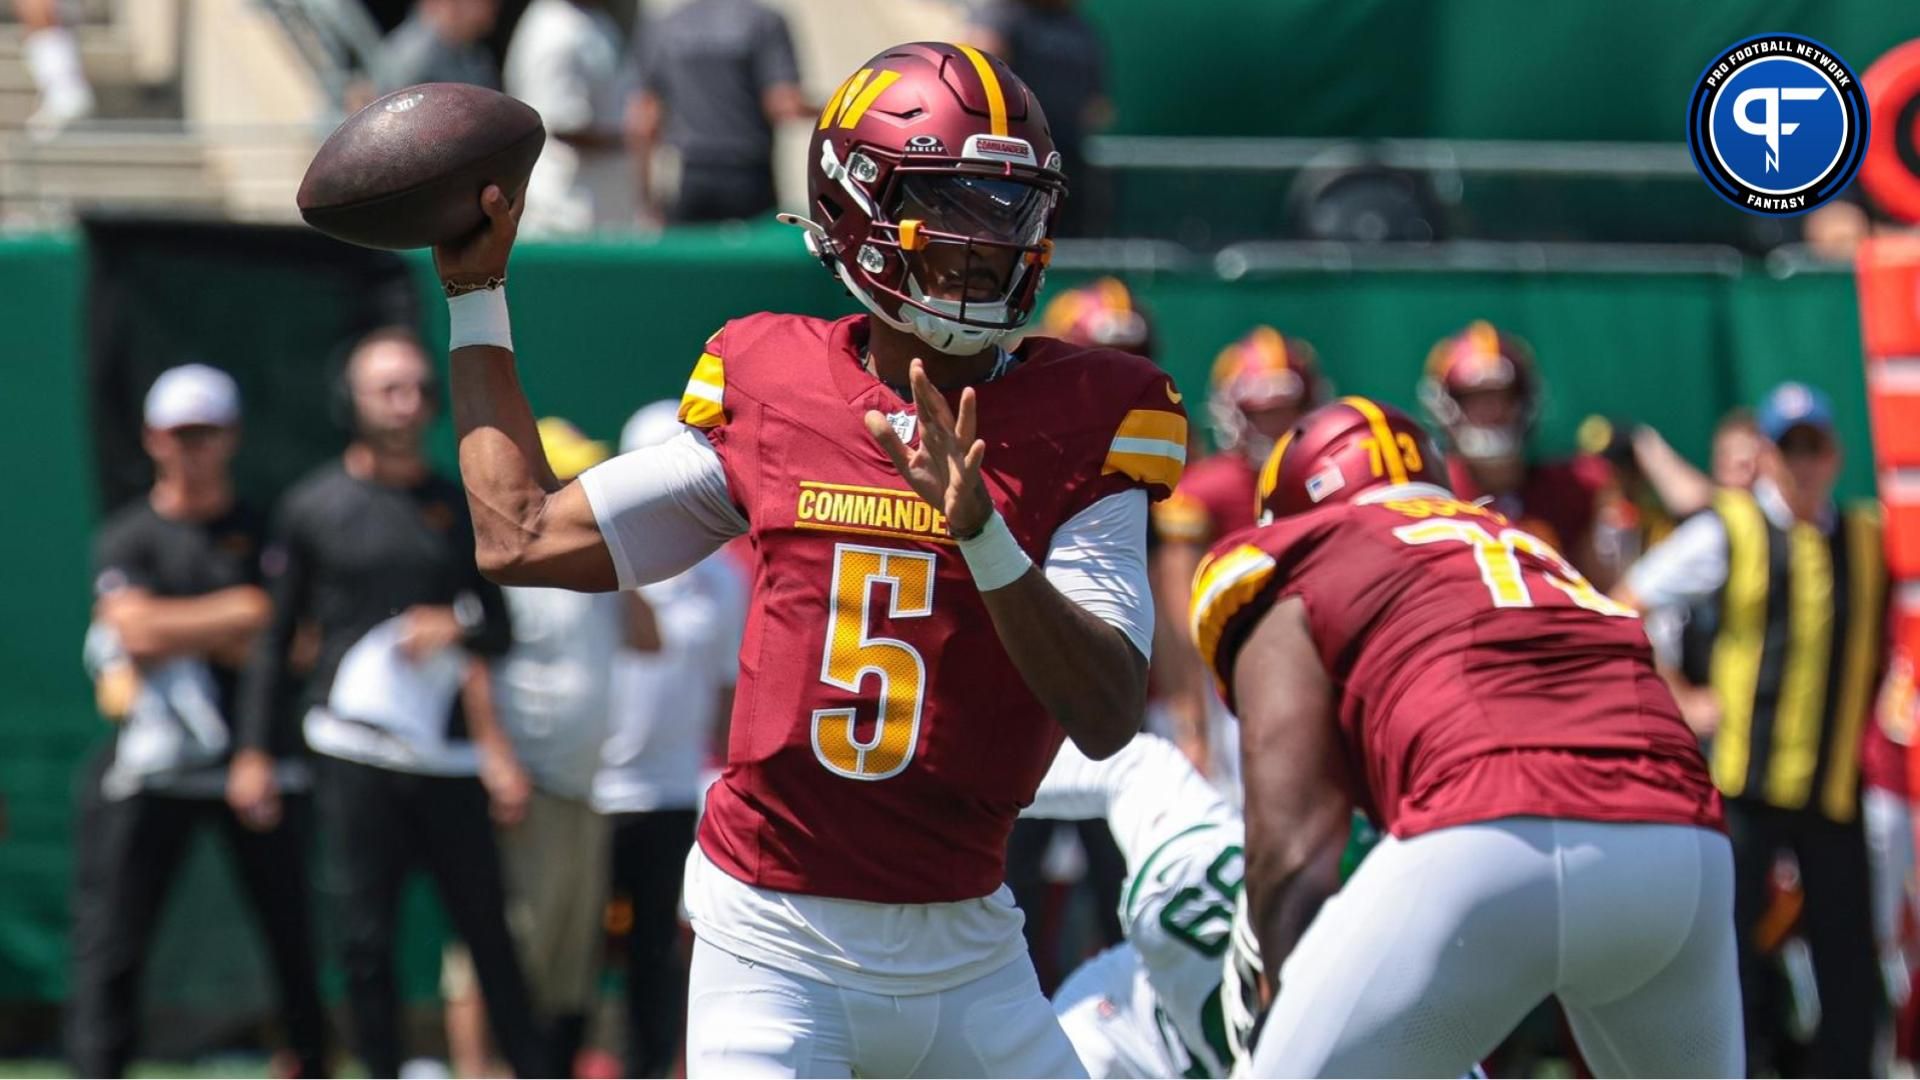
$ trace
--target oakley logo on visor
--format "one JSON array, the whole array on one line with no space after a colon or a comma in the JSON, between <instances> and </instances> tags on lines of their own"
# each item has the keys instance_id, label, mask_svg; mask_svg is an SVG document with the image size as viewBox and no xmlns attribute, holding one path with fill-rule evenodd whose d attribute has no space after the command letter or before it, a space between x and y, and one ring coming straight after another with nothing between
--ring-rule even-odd
<instances>
[{"instance_id":1,"label":"oakley logo on visor","mask_svg":"<svg viewBox=\"0 0 1920 1080\"><path fill-rule=\"evenodd\" d=\"M962 157L980 159L1015 162L1032 166L1038 163L1031 145L1026 140L976 134L968 137L963 147Z\"/></svg>"}]
</instances>

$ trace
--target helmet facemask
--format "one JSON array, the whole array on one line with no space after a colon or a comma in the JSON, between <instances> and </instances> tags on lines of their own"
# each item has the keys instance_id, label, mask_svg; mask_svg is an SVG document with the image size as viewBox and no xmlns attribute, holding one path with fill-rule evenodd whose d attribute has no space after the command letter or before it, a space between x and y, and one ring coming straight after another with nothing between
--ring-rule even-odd
<instances>
[{"instance_id":1,"label":"helmet facemask","mask_svg":"<svg viewBox=\"0 0 1920 1080\"><path fill-rule=\"evenodd\" d=\"M844 283L877 317L950 355L972 355L1003 340L1027 324L1052 251L1049 234L1062 190L1059 184L998 171L992 173L900 166L892 170L879 199L869 200L874 219L869 238L854 252L837 252L837 269ZM864 287L845 263L855 259L865 278ZM844 173L843 186L861 172L857 161Z\"/></svg>"},{"instance_id":2,"label":"helmet facemask","mask_svg":"<svg viewBox=\"0 0 1920 1080\"><path fill-rule=\"evenodd\" d=\"M1490 465L1518 462L1524 458L1526 441L1532 418L1530 404L1517 379L1500 384L1462 388L1437 384L1422 394L1424 402L1444 429L1456 452L1467 461Z\"/></svg>"}]
</instances>

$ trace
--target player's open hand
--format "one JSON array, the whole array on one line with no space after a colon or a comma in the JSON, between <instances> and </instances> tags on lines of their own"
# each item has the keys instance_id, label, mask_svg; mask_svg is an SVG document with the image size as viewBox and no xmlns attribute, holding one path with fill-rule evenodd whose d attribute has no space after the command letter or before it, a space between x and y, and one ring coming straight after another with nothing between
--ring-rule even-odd
<instances>
[{"instance_id":1,"label":"player's open hand","mask_svg":"<svg viewBox=\"0 0 1920 1080\"><path fill-rule=\"evenodd\" d=\"M485 228L459 241L434 247L434 262L443 285L484 285L492 280L505 278L508 262L526 200L524 192L519 200L510 203L498 185L488 185L481 194L481 206L487 218Z\"/></svg>"},{"instance_id":2,"label":"player's open hand","mask_svg":"<svg viewBox=\"0 0 1920 1080\"><path fill-rule=\"evenodd\" d=\"M901 475L922 498L945 514L950 532L957 537L970 537L984 527L995 510L980 473L986 446L977 436L977 404L975 392L970 386L961 392L957 417L927 377L922 361L916 359L911 362L909 381L918 416L919 447L907 448L882 413L870 409L863 418L872 438L885 450Z\"/></svg>"}]
</instances>

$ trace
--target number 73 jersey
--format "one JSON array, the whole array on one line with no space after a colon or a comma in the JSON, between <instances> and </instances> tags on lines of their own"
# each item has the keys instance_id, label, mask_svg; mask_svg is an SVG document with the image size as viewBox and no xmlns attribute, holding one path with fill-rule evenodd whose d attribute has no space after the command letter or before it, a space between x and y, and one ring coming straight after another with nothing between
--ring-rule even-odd
<instances>
[{"instance_id":1,"label":"number 73 jersey","mask_svg":"<svg viewBox=\"0 0 1920 1080\"><path fill-rule=\"evenodd\" d=\"M1697 744L1656 668L1639 618L1599 593L1552 547L1491 510L1455 499L1442 488L1418 484L1385 490L1375 501L1331 504L1225 538L1202 564L1194 585L1192 629L1203 658L1230 695L1241 648L1258 620L1285 598L1300 597L1314 644L1335 686L1340 737L1362 807L1379 827L1403 838L1443 827L1518 815L1719 827L1720 807Z\"/></svg>"},{"instance_id":2,"label":"number 73 jersey","mask_svg":"<svg viewBox=\"0 0 1920 1080\"><path fill-rule=\"evenodd\" d=\"M730 494L749 523L755 572L725 772L710 792L698 840L709 860L736 880L770 890L889 904L952 902L989 896L1003 885L1006 836L1021 806L1029 802L1064 735L1014 668L940 512L911 490L862 424L868 410L884 414L909 447L918 447L920 419L910 403L869 374L862 363L866 316L830 321L786 315L759 315L731 322L709 342L682 400L681 419L704 432L724 466ZM1037 565L1045 564L1054 536L1077 515L1113 496L1164 498L1178 479L1185 457L1186 422L1177 391L1163 372L1137 357L1030 337L1007 372L976 387L985 484L1015 538ZM1144 512L1139 536L1112 542L1144 546Z\"/></svg>"}]
</instances>

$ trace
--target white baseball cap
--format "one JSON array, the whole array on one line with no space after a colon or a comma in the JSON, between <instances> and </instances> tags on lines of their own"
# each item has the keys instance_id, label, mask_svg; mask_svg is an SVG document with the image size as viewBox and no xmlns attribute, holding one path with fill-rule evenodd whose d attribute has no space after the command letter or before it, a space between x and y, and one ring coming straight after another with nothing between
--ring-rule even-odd
<instances>
[{"instance_id":1,"label":"white baseball cap","mask_svg":"<svg viewBox=\"0 0 1920 1080\"><path fill-rule=\"evenodd\" d=\"M240 418L240 399L237 385L231 376L216 368L197 363L172 368L162 373L154 382L145 399L144 420L148 427L161 430L202 425L229 427L237 425Z\"/></svg>"}]
</instances>

